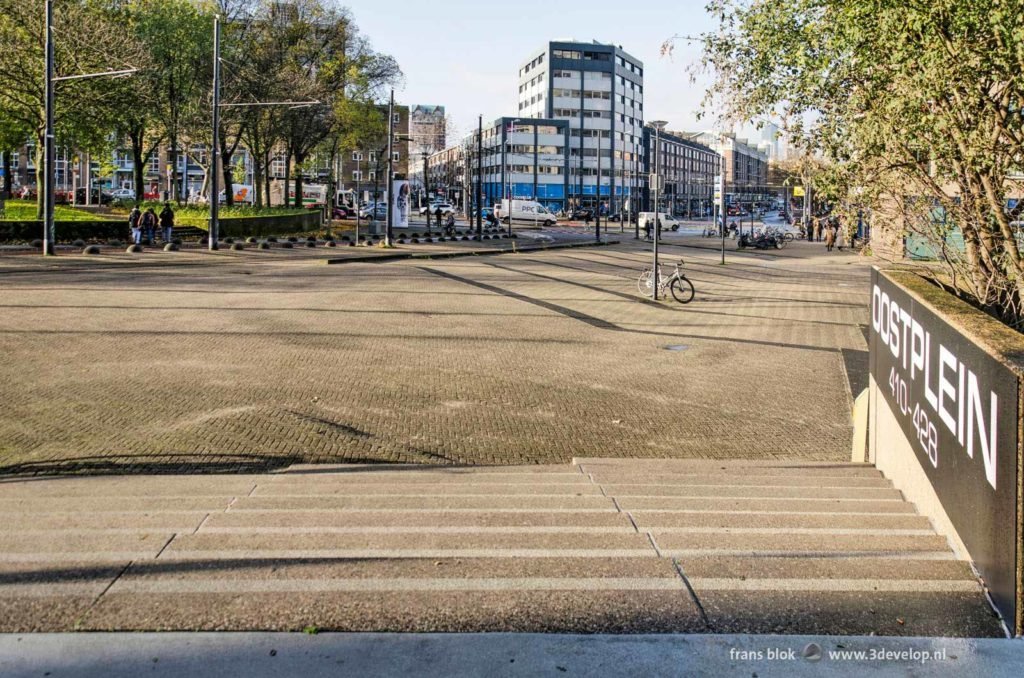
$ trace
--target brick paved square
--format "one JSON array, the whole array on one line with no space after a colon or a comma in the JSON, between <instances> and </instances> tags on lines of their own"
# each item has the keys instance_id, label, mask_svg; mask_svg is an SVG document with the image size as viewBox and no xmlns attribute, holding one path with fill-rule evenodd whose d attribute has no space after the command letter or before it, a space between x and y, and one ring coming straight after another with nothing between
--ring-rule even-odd
<instances>
[{"instance_id":1,"label":"brick paved square","mask_svg":"<svg viewBox=\"0 0 1024 678\"><path fill-rule=\"evenodd\" d=\"M397 461L436 464L508 464L565 462L574 456L844 460L848 457L850 396L842 355L866 350L861 327L867 320L867 261L848 255L824 257L815 245L796 244L777 254L733 254L723 268L715 251L665 246L666 262L682 253L698 292L693 304L646 303L637 296L635 278L651 255L631 239L618 246L463 259L324 265L314 257L261 259L256 251L230 257L204 255L82 258L7 257L0 261L0 389L0 472L24 474L58 471L238 471L301 462ZM686 345L686 351L664 351L666 345Z\"/></svg>"}]
</instances>

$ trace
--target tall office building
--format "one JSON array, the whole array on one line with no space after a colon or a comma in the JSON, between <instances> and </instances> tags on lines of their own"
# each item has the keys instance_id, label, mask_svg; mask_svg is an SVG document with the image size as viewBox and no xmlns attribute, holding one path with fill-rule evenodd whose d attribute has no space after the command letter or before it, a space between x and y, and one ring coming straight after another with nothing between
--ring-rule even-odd
<instances>
[{"instance_id":1,"label":"tall office building","mask_svg":"<svg viewBox=\"0 0 1024 678\"><path fill-rule=\"evenodd\" d=\"M619 47L593 42L553 41L533 54L519 69L519 119L540 118L569 121L569 176L566 199L569 205L596 205L599 201L607 204L613 211L621 209L624 200L639 193L637 175L642 170L643 134L643 63ZM522 168L530 166L525 156L520 163L514 153L510 165ZM511 180L516 183L531 183L534 177L516 175Z\"/></svg>"}]
</instances>

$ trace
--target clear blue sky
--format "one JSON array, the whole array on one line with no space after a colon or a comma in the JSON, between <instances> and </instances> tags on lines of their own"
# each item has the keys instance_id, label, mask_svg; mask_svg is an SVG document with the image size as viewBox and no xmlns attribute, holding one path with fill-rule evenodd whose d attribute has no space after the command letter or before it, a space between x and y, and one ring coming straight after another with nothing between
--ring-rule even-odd
<instances>
[{"instance_id":1,"label":"clear blue sky","mask_svg":"<svg viewBox=\"0 0 1024 678\"><path fill-rule=\"evenodd\" d=\"M688 67L700 59L700 46L677 40L673 59L658 55L663 41L676 33L695 36L715 29L715 21L704 12L705 0L517 0L503 3L469 0L342 0L352 11L358 26L376 50L395 56L405 75L405 82L395 99L405 104L431 104L444 105L460 136L475 127L478 113L488 121L502 115L514 115L517 110L517 69L530 53L550 40L569 38L621 45L626 51L643 61L645 68L645 118L669 120L669 130L711 129L713 122L709 119L697 122L696 117L706 84L706 76L693 85Z\"/></svg>"}]
</instances>

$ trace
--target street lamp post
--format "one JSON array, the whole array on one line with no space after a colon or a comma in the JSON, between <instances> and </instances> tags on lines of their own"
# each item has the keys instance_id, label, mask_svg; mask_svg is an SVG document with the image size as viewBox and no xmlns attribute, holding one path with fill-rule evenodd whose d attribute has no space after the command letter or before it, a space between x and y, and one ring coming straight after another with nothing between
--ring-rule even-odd
<instances>
[{"instance_id":1,"label":"street lamp post","mask_svg":"<svg viewBox=\"0 0 1024 678\"><path fill-rule=\"evenodd\" d=\"M477 175L476 198L476 238L478 241L482 240L482 183L483 179L482 166L482 115L480 115L478 121L477 150Z\"/></svg>"},{"instance_id":2,"label":"street lamp post","mask_svg":"<svg viewBox=\"0 0 1024 678\"><path fill-rule=\"evenodd\" d=\"M62 81L88 79L99 77L119 77L133 74L138 70L134 67L118 70L87 74L64 76L58 77L55 73L55 64L53 30L53 0L45 0L45 69L44 80L45 98L44 113L45 121L44 140L44 166L43 197L44 227L42 255L47 256L55 255L55 230L54 215L55 193L55 124L54 120L55 104L54 88L56 83ZM10 181L10 177L5 177L6 182Z\"/></svg>"},{"instance_id":3,"label":"street lamp post","mask_svg":"<svg viewBox=\"0 0 1024 678\"><path fill-rule=\"evenodd\" d=\"M661 180L660 171L661 160L660 151L660 131L667 125L667 121L657 120L650 123L655 130L655 172L650 179L654 195L654 210L653 241L652 296L653 300L658 300L658 287L660 283L658 258L659 258L660 223L659 200L658 191Z\"/></svg>"},{"instance_id":4,"label":"street lamp post","mask_svg":"<svg viewBox=\"0 0 1024 678\"><path fill-rule=\"evenodd\" d=\"M394 92L392 88L390 95L389 112L389 132L387 148L388 158L388 175L386 184L387 188L388 204L385 235L385 247L391 247L393 243L393 230L394 216L393 212L395 203L393 192L394 185L393 158L394 124Z\"/></svg>"},{"instance_id":5,"label":"street lamp post","mask_svg":"<svg viewBox=\"0 0 1024 678\"><path fill-rule=\"evenodd\" d=\"M211 174L210 217L208 237L208 250L213 251L218 250L219 210L219 168L220 150L219 145L220 101L220 18L217 14L214 18L214 52L213 75L213 104L212 121L213 127L211 157ZM284 190L287 197L287 183ZM301 202L301 195L296 198Z\"/></svg>"},{"instance_id":6,"label":"street lamp post","mask_svg":"<svg viewBox=\"0 0 1024 678\"><path fill-rule=\"evenodd\" d=\"M597 130L597 173L595 185L596 198L595 221L595 241L600 244L600 223L601 201L600 189L601 183L601 130Z\"/></svg>"}]
</instances>

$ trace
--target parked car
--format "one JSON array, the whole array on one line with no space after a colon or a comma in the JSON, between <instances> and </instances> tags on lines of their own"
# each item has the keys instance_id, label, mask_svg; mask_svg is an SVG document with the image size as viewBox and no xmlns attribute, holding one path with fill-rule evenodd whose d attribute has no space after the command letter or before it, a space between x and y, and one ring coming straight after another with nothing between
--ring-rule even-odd
<instances>
[{"instance_id":1,"label":"parked car","mask_svg":"<svg viewBox=\"0 0 1024 678\"><path fill-rule=\"evenodd\" d=\"M384 204L377 204L376 206L364 208L359 215L362 218L367 219L382 220L386 218L387 212L387 206Z\"/></svg>"},{"instance_id":2,"label":"parked car","mask_svg":"<svg viewBox=\"0 0 1024 678\"><path fill-rule=\"evenodd\" d=\"M130 201L135 200L136 194L133 189L125 188L119 188L111 191L110 196L113 201Z\"/></svg>"},{"instance_id":3,"label":"parked car","mask_svg":"<svg viewBox=\"0 0 1024 678\"><path fill-rule=\"evenodd\" d=\"M332 213L332 219L347 219L352 217L356 214L352 207L344 205L338 205L333 208Z\"/></svg>"},{"instance_id":4,"label":"parked car","mask_svg":"<svg viewBox=\"0 0 1024 678\"><path fill-rule=\"evenodd\" d=\"M110 204L112 200L110 194L97 188L92 188L90 204L105 205ZM86 202L86 190L83 186L75 191L75 203L83 206Z\"/></svg>"},{"instance_id":5,"label":"parked car","mask_svg":"<svg viewBox=\"0 0 1024 678\"><path fill-rule=\"evenodd\" d=\"M434 215L439 207L440 208L444 216L457 211L450 203L441 201L443 202L432 202L425 206L420 208L419 213L421 216L427 214Z\"/></svg>"}]
</instances>

